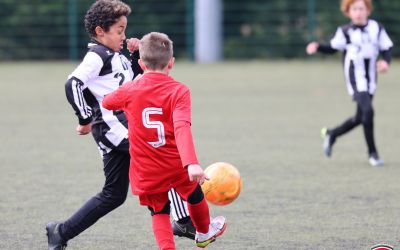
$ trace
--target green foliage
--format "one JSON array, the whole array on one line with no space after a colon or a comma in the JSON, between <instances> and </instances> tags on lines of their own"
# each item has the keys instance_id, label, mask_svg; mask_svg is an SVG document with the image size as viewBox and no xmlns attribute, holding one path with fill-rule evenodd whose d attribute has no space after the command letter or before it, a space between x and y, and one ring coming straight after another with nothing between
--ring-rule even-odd
<instances>
[{"instance_id":1,"label":"green foliage","mask_svg":"<svg viewBox=\"0 0 400 250\"><path fill-rule=\"evenodd\" d=\"M223 16L224 57L228 59L247 58L296 58L305 56L304 46L313 38L326 43L334 33L337 26L348 22L339 9L339 1L325 0L270 0L266 1L258 0L223 0L224 11ZM84 14L94 0L21 0L16 2L12 0L0 0L0 60L25 59L69 59L71 49L77 49L79 59L85 54L89 38L84 28ZM132 13L128 18L127 37L140 37L146 33L153 31L166 32L174 41L175 53L178 58L189 58L194 45L193 0L177 0L173 1L159 0L125 0L132 8ZM400 39L400 30L397 24L400 22L400 1L375 0L372 18L376 19L383 24L396 44ZM76 15L72 15L69 7L72 1L77 3ZM77 41L77 48L72 48L71 39ZM400 50L394 49L395 56L400 56ZM315 11L310 11L313 2ZM76 26L71 27L75 22Z\"/></svg>"},{"instance_id":2,"label":"green foliage","mask_svg":"<svg viewBox=\"0 0 400 250\"><path fill-rule=\"evenodd\" d=\"M298 42L304 40L307 35L307 11L306 7L302 1L292 1L288 0L274 1L262 1L250 0L245 2L243 1L225 1L225 27L229 27L225 33L225 39L227 43L225 47L225 54L227 58L244 57L287 57L301 54L303 50L299 51L297 48L303 45ZM240 47L239 52L236 46ZM231 44L235 46L228 46Z\"/></svg>"},{"instance_id":3,"label":"green foliage","mask_svg":"<svg viewBox=\"0 0 400 250\"><path fill-rule=\"evenodd\" d=\"M326 42L332 37L337 27L350 21L340 12L340 1L324 0L303 0L299 1L287 0L268 1L250 0L245 1L237 0L225 0L225 19L224 24L225 32L224 36L225 40L225 58L254 58L277 57L292 58L305 56L304 49L312 36L319 41ZM398 13L400 9L400 1L385 1L381 0L373 2L375 7L372 17L382 23L385 27L394 41L400 40L400 31L397 24L400 20ZM313 2L315 6L315 11L310 17L308 6ZM399 56L400 52L395 49L395 55Z\"/></svg>"}]
</instances>

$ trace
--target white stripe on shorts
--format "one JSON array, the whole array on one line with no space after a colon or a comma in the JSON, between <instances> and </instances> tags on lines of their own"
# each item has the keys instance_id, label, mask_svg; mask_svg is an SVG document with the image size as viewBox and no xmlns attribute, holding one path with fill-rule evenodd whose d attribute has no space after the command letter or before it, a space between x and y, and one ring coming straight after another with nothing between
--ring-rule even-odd
<instances>
[{"instance_id":1,"label":"white stripe on shorts","mask_svg":"<svg viewBox=\"0 0 400 250\"><path fill-rule=\"evenodd\" d=\"M179 220L183 218L185 218L189 216L189 214L186 201L182 200L182 199L177 192L173 189L171 189L168 193L169 201L170 199L171 209L171 213L173 217L174 220Z\"/></svg>"}]
</instances>

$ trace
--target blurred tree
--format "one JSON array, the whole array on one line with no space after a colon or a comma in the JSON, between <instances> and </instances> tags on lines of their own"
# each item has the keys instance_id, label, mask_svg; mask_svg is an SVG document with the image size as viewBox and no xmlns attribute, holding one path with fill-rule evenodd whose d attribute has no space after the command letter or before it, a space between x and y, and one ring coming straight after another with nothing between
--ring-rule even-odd
<instances>
[{"instance_id":1,"label":"blurred tree","mask_svg":"<svg viewBox=\"0 0 400 250\"><path fill-rule=\"evenodd\" d=\"M337 27L350 21L340 12L340 0L335 1L329 0L304 0L300 1L284 0L270 0L266 1L252 0L243 1L239 0L224 0L225 10L224 9L225 20L224 24L225 52L225 58L254 58L277 57L292 58L305 56L304 48L310 38L314 35L317 40L324 42L328 42L333 35ZM400 1L376 0L374 2L375 9L371 17L381 22L385 26L395 43L400 39L400 32L397 24L400 20L400 18L397 13L400 9ZM315 7L315 20L309 22L307 12L308 5L310 1L314 1ZM316 23L315 26L314 34L309 34L308 23ZM399 50L395 49L395 55L399 56Z\"/></svg>"},{"instance_id":2,"label":"blurred tree","mask_svg":"<svg viewBox=\"0 0 400 250\"><path fill-rule=\"evenodd\" d=\"M337 26L349 22L339 10L340 0L301 0L297 1L289 0L224 0L224 32L224 57L228 59L243 58L290 58L305 57L304 48L312 34L317 40L327 42L334 33ZM68 0L0 0L0 59L4 60L21 59L69 59L69 35ZM174 42L176 56L180 58L188 56L187 46L193 46L193 39L187 39L194 34L187 34L193 25L193 21L187 17L187 5L191 0L125 0L132 8L132 14L128 17L129 23L126 36L140 37L146 33L153 31L166 32ZM400 18L398 14L400 10L400 1L374 0L374 10L372 17L383 24L396 44L400 39ZM77 29L78 57L82 57L86 51L86 44L89 39L84 28L84 14L94 0L77 0ZM315 30L310 35L308 5L309 1L315 1ZM400 50L395 47L394 54L399 58Z\"/></svg>"}]
</instances>

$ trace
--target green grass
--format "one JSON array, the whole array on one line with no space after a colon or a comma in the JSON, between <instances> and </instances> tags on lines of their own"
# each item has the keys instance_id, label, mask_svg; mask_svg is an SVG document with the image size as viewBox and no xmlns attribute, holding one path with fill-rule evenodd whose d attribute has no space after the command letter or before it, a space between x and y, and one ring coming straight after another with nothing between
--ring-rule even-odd
<instances>
[{"instance_id":1,"label":"green grass","mask_svg":"<svg viewBox=\"0 0 400 250\"><path fill-rule=\"evenodd\" d=\"M235 62L207 65L177 63L172 73L174 77L190 86L192 92L193 112L193 129L198 156L204 167L216 161L227 161L237 166L243 177L243 189L239 198L228 207L209 206L213 215L221 214L227 217L229 224L226 233L208 248L213 249L368 249L374 244L385 243L399 247L400 175L399 82L400 76L399 63L394 62L389 73L380 77L380 83L375 99L375 135L379 151L387 164L381 168L371 167L367 161L367 150L360 127L338 140L331 160L323 156L319 134L321 126L334 126L355 112L355 106L346 92L339 61L311 61ZM90 197L99 191L104 181L101 159L91 136L78 136L75 132L77 121L65 97L63 83L76 64L59 62L43 63L1 63L0 105L2 140L0 148L1 169L0 216L0 249L45 249L47 245L44 227L48 220L65 220ZM127 202L70 242L68 249L144 249L156 249L151 229L151 220L147 209L139 205L136 197L129 195ZM177 249L195 249L194 243L186 239L175 238Z\"/></svg>"}]
</instances>

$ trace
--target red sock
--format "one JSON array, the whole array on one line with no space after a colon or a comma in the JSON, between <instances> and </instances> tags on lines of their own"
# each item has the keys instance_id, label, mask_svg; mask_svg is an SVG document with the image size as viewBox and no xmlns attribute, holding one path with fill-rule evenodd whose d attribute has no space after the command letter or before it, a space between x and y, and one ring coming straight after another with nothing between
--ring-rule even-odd
<instances>
[{"instance_id":1,"label":"red sock","mask_svg":"<svg viewBox=\"0 0 400 250\"><path fill-rule=\"evenodd\" d=\"M203 199L200 203L196 204L189 204L188 202L188 208L190 216L195 227L197 231L203 233L207 233L209 229L210 220L209 209L208 205L204 198Z\"/></svg>"},{"instance_id":2,"label":"red sock","mask_svg":"<svg viewBox=\"0 0 400 250\"><path fill-rule=\"evenodd\" d=\"M157 214L153 216L152 217L152 221L153 231L158 245L160 249L161 250L176 250L174 242L172 229L170 221L170 216L166 214Z\"/></svg>"}]
</instances>

